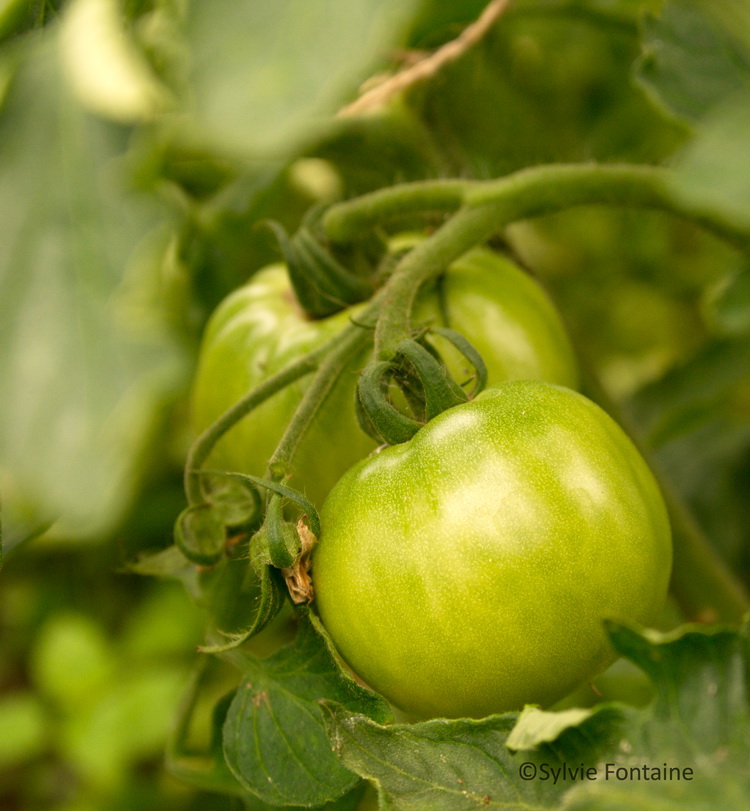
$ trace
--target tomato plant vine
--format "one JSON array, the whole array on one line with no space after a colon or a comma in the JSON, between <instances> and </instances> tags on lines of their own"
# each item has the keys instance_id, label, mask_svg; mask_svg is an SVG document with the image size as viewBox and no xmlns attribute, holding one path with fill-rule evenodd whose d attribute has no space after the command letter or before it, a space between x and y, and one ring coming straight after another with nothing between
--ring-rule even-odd
<instances>
[{"instance_id":1,"label":"tomato plant vine","mask_svg":"<svg viewBox=\"0 0 750 811\"><path fill-rule=\"evenodd\" d=\"M414 809L640 807L670 803L698 809L749 804L748 551L750 308L750 20L742 0L461 0L214 1L130 0L9 1L0 10L0 233L0 563L7 586L0 590L0 806L60 809L75 807ZM188 788L178 793L156 778L165 747L167 769Z\"/></svg>"}]
</instances>

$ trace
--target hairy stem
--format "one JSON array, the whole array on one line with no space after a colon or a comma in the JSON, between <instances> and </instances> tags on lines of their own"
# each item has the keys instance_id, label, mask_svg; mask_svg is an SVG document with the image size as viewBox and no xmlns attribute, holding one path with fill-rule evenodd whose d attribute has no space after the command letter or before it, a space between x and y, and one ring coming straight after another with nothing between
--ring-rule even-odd
<instances>
[{"instance_id":1,"label":"hairy stem","mask_svg":"<svg viewBox=\"0 0 750 811\"><path fill-rule=\"evenodd\" d=\"M461 207L471 182L458 180L439 180L407 183L378 190L332 206L323 217L323 226L332 242L345 244L356 240L362 232L388 219L417 212L450 213Z\"/></svg>"},{"instance_id":2,"label":"hairy stem","mask_svg":"<svg viewBox=\"0 0 750 811\"><path fill-rule=\"evenodd\" d=\"M337 342L320 364L301 402L268 463L268 469L271 477L276 480L281 480L288 472L299 444L331 391L350 362L372 337L372 329L375 322L372 315L368 326L367 313L377 313L377 305L370 307L364 314L365 320L350 324L344 331L337 336Z\"/></svg>"},{"instance_id":3,"label":"hairy stem","mask_svg":"<svg viewBox=\"0 0 750 811\"><path fill-rule=\"evenodd\" d=\"M414 301L420 287L428 280L437 276L450 264L475 245L489 237L495 230L494 218L486 205L481 207L461 209L430 237L419 243L401 259L387 283L382 289L383 309L377 324L375 340L376 354L379 359L389 360L393 357L396 347L402 339L410 337L410 317Z\"/></svg>"},{"instance_id":4,"label":"hairy stem","mask_svg":"<svg viewBox=\"0 0 750 811\"><path fill-rule=\"evenodd\" d=\"M672 174L669 169L640 165L591 163L587 164L555 164L524 169L500 179L487 181L431 181L405 184L377 191L334 206L326 214L323 225L333 242L345 243L355 239L362 231L389 218L415 212L452 212L465 205L472 207L493 206L496 229L513 222L552 213L573 206L598 204L639 207L663 210L692 221L741 249L749 249L750 239L747 229L702 206L682 200L671 190Z\"/></svg>"},{"instance_id":5,"label":"hairy stem","mask_svg":"<svg viewBox=\"0 0 750 811\"><path fill-rule=\"evenodd\" d=\"M197 504L203 501L199 470L220 438L247 414L270 397L296 380L314 371L318 367L320 360L331 348L330 341L269 378L252 390L223 414L220 418L200 434L191 447L185 464L184 487L189 504Z\"/></svg>"}]
</instances>

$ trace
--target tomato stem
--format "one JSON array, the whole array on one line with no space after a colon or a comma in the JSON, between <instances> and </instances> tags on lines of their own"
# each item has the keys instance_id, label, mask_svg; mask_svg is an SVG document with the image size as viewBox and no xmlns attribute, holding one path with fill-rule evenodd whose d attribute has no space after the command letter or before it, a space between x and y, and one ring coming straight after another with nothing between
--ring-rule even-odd
<instances>
[{"instance_id":1,"label":"tomato stem","mask_svg":"<svg viewBox=\"0 0 750 811\"><path fill-rule=\"evenodd\" d=\"M318 367L321 358L330 350L332 341L325 344L275 374L250 391L198 436L188 454L185 467L184 488L189 504L194 505L204 501L199 472L218 440L240 420L267 399L296 380L314 371Z\"/></svg>"},{"instance_id":2,"label":"tomato stem","mask_svg":"<svg viewBox=\"0 0 750 811\"><path fill-rule=\"evenodd\" d=\"M269 476L277 480L282 479L288 472L298 446L331 391L353 357L372 339L373 315L378 310L378 305L375 301L356 323L352 323L341 333L337 337L333 346L327 344L328 349L301 401L268 463ZM325 448L321 448L321 453L325 455ZM368 325L368 315L372 323Z\"/></svg>"},{"instance_id":3,"label":"tomato stem","mask_svg":"<svg viewBox=\"0 0 750 811\"><path fill-rule=\"evenodd\" d=\"M574 206L599 204L660 209L692 221L742 249L750 247L750 235L747 228L728 219L725 215L680 199L672 189L674 174L668 169L646 165L588 163L584 164L553 164L523 169L503 178L486 181L470 181L450 180L407 183L376 191L331 207L324 217L323 223L330 240L344 244L356 240L362 231L382 223L385 219L416 212L453 212L464 206L477 207L489 204L494 208L494 228L500 228L514 221L536 217Z\"/></svg>"},{"instance_id":4,"label":"tomato stem","mask_svg":"<svg viewBox=\"0 0 750 811\"><path fill-rule=\"evenodd\" d=\"M435 233L417 245L401 259L381 292L384 306L377 324L375 337L376 357L389 361L395 356L397 348L402 341L411 337L410 317L414 301L420 288L426 281L439 275L444 269L474 246L488 238L496 229L496 225L486 205L478 208L463 208L455 214Z\"/></svg>"},{"instance_id":5,"label":"tomato stem","mask_svg":"<svg viewBox=\"0 0 750 811\"><path fill-rule=\"evenodd\" d=\"M385 218L416 211L455 211L440 229L403 257L385 286L384 309L376 330L376 353L378 358L390 361L399 342L410 336L410 312L419 287L472 247L511 223L580 205L601 204L635 206L665 210L689 219L745 251L750 249L750 234L747 229L712 211L681 201L673 194L670 185L673 176L669 170L657 167L621 164L559 164L524 169L501 179L488 181L435 181L406 184L378 191L332 207L324 217L324 226L331 240L346 242Z\"/></svg>"}]
</instances>

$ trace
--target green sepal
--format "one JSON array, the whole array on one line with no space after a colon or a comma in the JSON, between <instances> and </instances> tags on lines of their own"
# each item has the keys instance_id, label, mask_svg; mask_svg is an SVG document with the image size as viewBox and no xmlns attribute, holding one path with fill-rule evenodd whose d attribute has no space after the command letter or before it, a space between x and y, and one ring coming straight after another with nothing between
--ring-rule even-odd
<instances>
[{"instance_id":1,"label":"green sepal","mask_svg":"<svg viewBox=\"0 0 750 811\"><path fill-rule=\"evenodd\" d=\"M221 557L224 549L226 538L224 525L211 504L205 503L190 506L184 509L177 518L174 528L174 539L176 545L189 561L199 565L214 565Z\"/></svg>"},{"instance_id":2,"label":"green sepal","mask_svg":"<svg viewBox=\"0 0 750 811\"><path fill-rule=\"evenodd\" d=\"M234 632L226 632L216 628L218 633L225 637L226 641L203 645L198 650L203 653L214 654L226 652L237 648L249 639L261 632L279 613L286 599L287 591L278 572L268 561L267 545L259 539L256 543L257 534L250 542L250 564L247 568L240 591L235 594L235 598L248 594L254 594L253 614L252 621L246 627Z\"/></svg>"},{"instance_id":3,"label":"green sepal","mask_svg":"<svg viewBox=\"0 0 750 811\"><path fill-rule=\"evenodd\" d=\"M271 564L280 569L285 569L291 566L301 549L301 544L296 528L283 518L282 505L282 497L278 494L272 494L269 500L265 523L260 532L265 534L265 540L268 546L268 550Z\"/></svg>"},{"instance_id":4,"label":"green sepal","mask_svg":"<svg viewBox=\"0 0 750 811\"><path fill-rule=\"evenodd\" d=\"M260 518L262 510L262 501L256 485L223 476L203 476L203 491L206 499L212 507L215 514L225 527L236 529L248 527Z\"/></svg>"},{"instance_id":5,"label":"green sepal","mask_svg":"<svg viewBox=\"0 0 750 811\"><path fill-rule=\"evenodd\" d=\"M279 223L267 222L278 241L286 262L290 279L299 303L311 318L323 318L341 310L352 304L368 299L373 291L373 286L367 279L356 275L345 268L318 239L313 231L306 223L290 238Z\"/></svg>"},{"instance_id":6,"label":"green sepal","mask_svg":"<svg viewBox=\"0 0 750 811\"><path fill-rule=\"evenodd\" d=\"M363 371L358 382L357 414L360 425L367 433L377 440L390 444L398 444L409 440L421 428L421 423L398 410L388 399L388 384L392 371L391 363L380 361L368 365Z\"/></svg>"},{"instance_id":7,"label":"green sepal","mask_svg":"<svg viewBox=\"0 0 750 811\"><path fill-rule=\"evenodd\" d=\"M488 374L486 365L481 355L469 341L460 333L455 330L444 327L433 327L428 331L442 337L450 342L463 356L473 367L475 371L473 390L468 394L468 398L472 399L486 387L488 380Z\"/></svg>"},{"instance_id":8,"label":"green sepal","mask_svg":"<svg viewBox=\"0 0 750 811\"><path fill-rule=\"evenodd\" d=\"M424 393L424 412L425 422L433 418L449 408L468 401L468 397L452 377L442 360L426 347L413 339L406 339L398 344L396 351L396 359L407 361L411 369L407 370L408 375L414 370Z\"/></svg>"},{"instance_id":9,"label":"green sepal","mask_svg":"<svg viewBox=\"0 0 750 811\"><path fill-rule=\"evenodd\" d=\"M434 348L425 342L423 335L421 340L407 339L399 343L392 361L377 361L367 366L361 375L358 386L358 417L361 427L370 435L389 444L397 444L407 441L427 422L449 408L466 402L469 398L460 385L452 378L448 369ZM476 368L476 383L472 395L481 390L486 381L486 369L480 356L467 340L451 330L436 331L453 344ZM414 416L406 414L393 404L389 396L391 381L397 385Z\"/></svg>"},{"instance_id":10,"label":"green sepal","mask_svg":"<svg viewBox=\"0 0 750 811\"><path fill-rule=\"evenodd\" d=\"M310 529L317 538L320 534L320 521L317 511L312 503L300 492L281 483L244 473L209 470L201 471L203 474L229 477L261 487L285 497L298 505L307 516L310 524Z\"/></svg>"}]
</instances>

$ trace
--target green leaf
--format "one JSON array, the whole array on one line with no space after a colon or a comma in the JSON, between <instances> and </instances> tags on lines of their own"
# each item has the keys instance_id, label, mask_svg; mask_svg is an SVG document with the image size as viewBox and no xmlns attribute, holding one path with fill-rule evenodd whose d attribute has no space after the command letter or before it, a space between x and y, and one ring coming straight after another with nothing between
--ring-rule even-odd
<instances>
[{"instance_id":1,"label":"green leaf","mask_svg":"<svg viewBox=\"0 0 750 811\"><path fill-rule=\"evenodd\" d=\"M675 773L660 781L636 779L598 781L573 791L566 807L580 809L673 808L678 809L740 808L750 804L750 775L747 770L747 754L750 749L750 642L746 629L741 634L730 628L688 629L669 636L643 636L624 628L614 628L610 635L616 648L646 671L655 684L656 696L652 706L634 721L611 759L614 764L627 768L646 766L689 769L680 780Z\"/></svg>"},{"instance_id":2,"label":"green leaf","mask_svg":"<svg viewBox=\"0 0 750 811\"><path fill-rule=\"evenodd\" d=\"M750 644L747 633L727 628L688 628L667 636L613 625L609 630L613 647L646 672L655 686L655 700L640 711L618 703L605 703L588 710L570 709L555 713L529 707L522 713L490 717L483 720L436 720L409 725L382 726L333 703L326 703L331 737L344 765L377 785L382 807L414 811L500 807L509 809L604 808L740 808L750 803L750 779L745 766L750 743Z\"/></svg>"},{"instance_id":3,"label":"green leaf","mask_svg":"<svg viewBox=\"0 0 750 811\"><path fill-rule=\"evenodd\" d=\"M548 762L558 765L554 756L546 752L517 757L504 745L517 719L514 714L491 717L482 721L464 719L451 721L441 719L409 725L380 726L367 718L351 714L336 704L326 704L330 736L345 766L377 785L382 807L418 811L457 811L484 807L525 808L530 807L553 808L563 792L560 787L544 781L523 781L518 776L522 763L531 763L528 769L533 770Z\"/></svg>"},{"instance_id":4,"label":"green leaf","mask_svg":"<svg viewBox=\"0 0 750 811\"><path fill-rule=\"evenodd\" d=\"M241 784L249 791L271 804L315 806L339 798L356 784L358 778L341 765L328 739L319 700L325 698L339 702L353 712L366 714L383 722L389 717L389 708L384 700L358 685L340 670L325 639L316 632L311 621L303 610L300 630L295 642L262 661L236 651L231 658L243 671L243 679L229 710L224 728L224 750L228 765Z\"/></svg>"},{"instance_id":5,"label":"green leaf","mask_svg":"<svg viewBox=\"0 0 750 811\"><path fill-rule=\"evenodd\" d=\"M747 148L747 134L750 129L750 87L744 91L731 95L709 113L702 121L693 138L675 160L675 180L673 184L674 194L684 201L712 208L750 232L750 153Z\"/></svg>"},{"instance_id":6,"label":"green leaf","mask_svg":"<svg viewBox=\"0 0 750 811\"><path fill-rule=\"evenodd\" d=\"M222 148L263 158L285 156L324 124L374 67L401 40L401 33L415 4L414 0L322 0L312 5L304 0L277 0L271 5L245 0L215 0L211 3L190 3L185 26L186 43L190 54L190 93L193 118L209 140Z\"/></svg>"},{"instance_id":7,"label":"green leaf","mask_svg":"<svg viewBox=\"0 0 750 811\"><path fill-rule=\"evenodd\" d=\"M129 505L143 460L142 453L161 409L175 394L186 371L183 354L164 314L160 271L169 235L153 230L165 218L152 199L131 187L126 161L129 131L86 114L64 84L56 27L29 38L0 114L0 139L4 145L0 169L0 244L4 245L0 260L0 478L7 515L34 515L32 523L62 516L66 534L87 537L111 527Z\"/></svg>"},{"instance_id":8,"label":"green leaf","mask_svg":"<svg viewBox=\"0 0 750 811\"><path fill-rule=\"evenodd\" d=\"M158 82L145 59L126 33L119 0L71 0L63 17L60 39L62 61L69 81L77 97L86 108L110 119L127 123L151 119L166 107L168 100L166 91Z\"/></svg>"},{"instance_id":9,"label":"green leaf","mask_svg":"<svg viewBox=\"0 0 750 811\"><path fill-rule=\"evenodd\" d=\"M636 77L668 111L691 121L697 121L723 100L738 91L750 88L750 54L723 23L710 4L701 0L670 0L662 8L658 16L646 16L643 26L643 54L637 67Z\"/></svg>"},{"instance_id":10,"label":"green leaf","mask_svg":"<svg viewBox=\"0 0 750 811\"><path fill-rule=\"evenodd\" d=\"M630 403L635 419L642 429L646 441L655 451L658 464L691 509L702 529L730 562L742 566L746 558L747 543L748 463L750 448L750 422L747 418L747 383L750 366L750 341L745 335L734 338L708 341L689 361L671 371L660 380L642 389Z\"/></svg>"},{"instance_id":11,"label":"green leaf","mask_svg":"<svg viewBox=\"0 0 750 811\"><path fill-rule=\"evenodd\" d=\"M750 266L747 266L727 281L711 303L710 316L715 326L725 335L748 335L750 331Z\"/></svg>"},{"instance_id":12,"label":"green leaf","mask_svg":"<svg viewBox=\"0 0 750 811\"><path fill-rule=\"evenodd\" d=\"M435 79L415 86L407 92L407 102L422 120L443 163L442 176L496 177L525 166L554 161L613 160L659 161L673 149L676 125L664 121L641 91L630 82L631 63L637 55L637 20L644 3L585 0L566 2L512 2L494 29L459 59L444 67ZM434 47L436 32L441 41L455 37L479 9L472 11L466 2L449 4L444 1L431 3L445 23L417 41L415 47Z\"/></svg>"},{"instance_id":13,"label":"green leaf","mask_svg":"<svg viewBox=\"0 0 750 811\"><path fill-rule=\"evenodd\" d=\"M637 76L659 102L672 113L698 125L694 137L675 160L676 178L673 191L681 200L716 210L750 231L750 158L746 146L746 137L750 123L750 15L744 2L728 0L719 4L702 0L670 0L663 8L658 18L647 18L644 32L644 53Z\"/></svg>"},{"instance_id":14,"label":"green leaf","mask_svg":"<svg viewBox=\"0 0 750 811\"><path fill-rule=\"evenodd\" d=\"M176 545L172 544L168 548L152 552L144 552L133 561L126 564L126 569L131 572L142 575L163 578L172 578L179 579L187 578L194 572L195 567L184 555Z\"/></svg>"}]
</instances>

